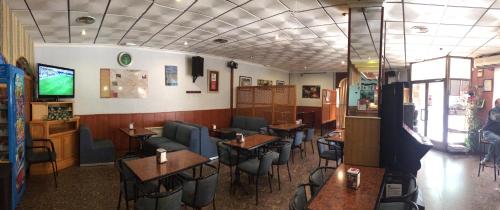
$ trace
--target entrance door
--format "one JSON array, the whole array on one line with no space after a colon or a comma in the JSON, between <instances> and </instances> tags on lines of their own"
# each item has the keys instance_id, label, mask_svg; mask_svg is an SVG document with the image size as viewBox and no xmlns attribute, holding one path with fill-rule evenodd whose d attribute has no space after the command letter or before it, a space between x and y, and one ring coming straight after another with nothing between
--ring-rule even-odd
<instances>
[{"instance_id":1,"label":"entrance door","mask_svg":"<svg viewBox=\"0 0 500 210\"><path fill-rule=\"evenodd\" d=\"M442 148L444 149L445 143L443 142L444 136L444 120L444 81L425 81L425 82L412 83L412 98L415 108L418 112L417 121L417 132L433 141L435 147Z\"/></svg>"}]
</instances>

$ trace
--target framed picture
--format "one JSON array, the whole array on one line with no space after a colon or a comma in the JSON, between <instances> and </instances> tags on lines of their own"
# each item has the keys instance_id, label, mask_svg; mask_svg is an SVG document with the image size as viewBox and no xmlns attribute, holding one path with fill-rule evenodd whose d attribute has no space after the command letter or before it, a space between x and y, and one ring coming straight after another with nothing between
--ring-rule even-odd
<instances>
[{"instance_id":1,"label":"framed picture","mask_svg":"<svg viewBox=\"0 0 500 210\"><path fill-rule=\"evenodd\" d=\"M177 66L172 66L166 65L165 68L165 85L168 86L176 86L178 85L177 72Z\"/></svg>"},{"instance_id":2,"label":"framed picture","mask_svg":"<svg viewBox=\"0 0 500 210\"><path fill-rule=\"evenodd\" d=\"M303 85L302 88L302 98L320 98L320 93L321 87L318 85Z\"/></svg>"},{"instance_id":3,"label":"framed picture","mask_svg":"<svg viewBox=\"0 0 500 210\"><path fill-rule=\"evenodd\" d=\"M273 85L273 81L272 80L268 80L258 79L257 84L259 86L271 86Z\"/></svg>"},{"instance_id":4,"label":"framed picture","mask_svg":"<svg viewBox=\"0 0 500 210\"><path fill-rule=\"evenodd\" d=\"M493 80L491 79L487 79L483 80L483 91L486 92L491 92L493 88Z\"/></svg>"},{"instance_id":5,"label":"framed picture","mask_svg":"<svg viewBox=\"0 0 500 210\"><path fill-rule=\"evenodd\" d=\"M218 92L219 90L219 73L220 72L216 71L209 70L209 74L208 72L209 78L208 76L209 82L208 81L209 88L209 92Z\"/></svg>"},{"instance_id":6,"label":"framed picture","mask_svg":"<svg viewBox=\"0 0 500 210\"><path fill-rule=\"evenodd\" d=\"M240 76L239 79L239 86L241 87L248 86L252 86L252 77L242 76Z\"/></svg>"},{"instance_id":7,"label":"framed picture","mask_svg":"<svg viewBox=\"0 0 500 210\"><path fill-rule=\"evenodd\" d=\"M285 81L280 80L276 80L276 85L285 85Z\"/></svg>"},{"instance_id":8,"label":"framed picture","mask_svg":"<svg viewBox=\"0 0 500 210\"><path fill-rule=\"evenodd\" d=\"M483 69L478 69L477 72L476 76L478 77L476 78L482 78L483 76Z\"/></svg>"}]
</instances>

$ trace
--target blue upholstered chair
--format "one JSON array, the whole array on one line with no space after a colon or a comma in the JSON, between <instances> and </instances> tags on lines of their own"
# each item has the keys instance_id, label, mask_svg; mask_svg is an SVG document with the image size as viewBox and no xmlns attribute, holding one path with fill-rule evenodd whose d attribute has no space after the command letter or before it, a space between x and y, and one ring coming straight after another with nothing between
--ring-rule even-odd
<instances>
[{"instance_id":1,"label":"blue upholstered chair","mask_svg":"<svg viewBox=\"0 0 500 210\"><path fill-rule=\"evenodd\" d=\"M304 142L310 142L312 151L314 155L314 142L313 144L314 130L315 132L314 128L307 128L305 132L306 132L306 136L304 140Z\"/></svg>"},{"instance_id":2,"label":"blue upholstered chair","mask_svg":"<svg viewBox=\"0 0 500 210\"><path fill-rule=\"evenodd\" d=\"M106 165L113 164L115 160L115 148L113 143L109 140L96 140L95 142L92 136L91 131L86 125L80 125L80 166L85 166Z\"/></svg>"},{"instance_id":3,"label":"blue upholstered chair","mask_svg":"<svg viewBox=\"0 0 500 210\"><path fill-rule=\"evenodd\" d=\"M289 142L285 142L283 141L278 143L280 144L272 147L277 148L277 151L271 151L271 153L273 157L272 166L276 165L277 167L278 185L280 191L280 170L279 166L282 165L287 165L288 175L291 183L291 175L288 162L289 162L290 155L291 151L291 143Z\"/></svg>"},{"instance_id":4,"label":"blue upholstered chair","mask_svg":"<svg viewBox=\"0 0 500 210\"><path fill-rule=\"evenodd\" d=\"M204 164L202 168L209 168L211 172L207 175L203 175L203 171L200 177L193 179L187 179L183 184L183 189L182 202L186 205L191 207L195 209L200 209L212 203L213 209L215 209L215 197L218 178L218 173L216 167L209 164Z\"/></svg>"},{"instance_id":5,"label":"blue upholstered chair","mask_svg":"<svg viewBox=\"0 0 500 210\"><path fill-rule=\"evenodd\" d=\"M247 174L256 178L255 184L256 186L256 204L258 204L258 194L259 178L262 176L268 175L268 178L269 186L272 193L271 178L271 177L269 173L269 169L271 168L273 159L273 156L271 152L267 152L260 159L254 158L256 159L251 159L239 164L238 163L237 169Z\"/></svg>"},{"instance_id":6,"label":"blue upholstered chair","mask_svg":"<svg viewBox=\"0 0 500 210\"><path fill-rule=\"evenodd\" d=\"M292 162L294 162L294 155L293 151L297 149L299 149L301 157L303 160L304 145L303 147L304 132L302 131L297 131L295 134L294 138L292 142L292 148L291 146L292 152Z\"/></svg>"},{"instance_id":7,"label":"blue upholstered chair","mask_svg":"<svg viewBox=\"0 0 500 210\"><path fill-rule=\"evenodd\" d=\"M336 168L339 164L338 160L339 161L342 157L342 149L338 146L334 144L330 144L325 141L325 140L321 138L317 142L318 151L319 159L318 168L321 164L321 160L324 159L326 160L325 166L328 166L328 161L335 161L336 163Z\"/></svg>"},{"instance_id":8,"label":"blue upholstered chair","mask_svg":"<svg viewBox=\"0 0 500 210\"><path fill-rule=\"evenodd\" d=\"M330 167L318 167L310 174L309 179L309 184L311 188L311 194L314 198L326 182L330 176L334 173L335 169L336 168Z\"/></svg>"},{"instance_id":9,"label":"blue upholstered chair","mask_svg":"<svg viewBox=\"0 0 500 210\"><path fill-rule=\"evenodd\" d=\"M311 186L308 184L302 184L298 186L292 198L289 203L289 210L303 210L307 209L307 205L310 199L311 198L308 199L306 191L306 188Z\"/></svg>"}]
</instances>

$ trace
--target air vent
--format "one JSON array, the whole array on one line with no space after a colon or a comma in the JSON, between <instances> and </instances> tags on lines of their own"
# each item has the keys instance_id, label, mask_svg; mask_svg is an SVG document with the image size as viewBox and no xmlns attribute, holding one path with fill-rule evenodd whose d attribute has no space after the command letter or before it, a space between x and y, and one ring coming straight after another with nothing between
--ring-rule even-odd
<instances>
[{"instance_id":1,"label":"air vent","mask_svg":"<svg viewBox=\"0 0 500 210\"><path fill-rule=\"evenodd\" d=\"M84 24L93 24L95 22L95 18L91 16L83 16L76 18L76 22Z\"/></svg>"},{"instance_id":2,"label":"air vent","mask_svg":"<svg viewBox=\"0 0 500 210\"><path fill-rule=\"evenodd\" d=\"M430 30L425 26L414 26L410 28L413 31L411 32L418 33L426 33Z\"/></svg>"},{"instance_id":3,"label":"air vent","mask_svg":"<svg viewBox=\"0 0 500 210\"><path fill-rule=\"evenodd\" d=\"M213 40L213 42L221 44L229 42L227 41L229 40L218 38L220 39L217 39Z\"/></svg>"}]
</instances>

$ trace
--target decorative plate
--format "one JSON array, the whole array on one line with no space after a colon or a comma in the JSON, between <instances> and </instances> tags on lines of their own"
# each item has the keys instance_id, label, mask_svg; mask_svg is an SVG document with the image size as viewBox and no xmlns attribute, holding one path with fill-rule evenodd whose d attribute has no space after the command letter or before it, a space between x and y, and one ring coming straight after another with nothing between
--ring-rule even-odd
<instances>
[{"instance_id":1,"label":"decorative plate","mask_svg":"<svg viewBox=\"0 0 500 210\"><path fill-rule=\"evenodd\" d=\"M131 65L132 61L132 56L127 52L120 52L118 55L118 63L122 66L127 67Z\"/></svg>"}]
</instances>

